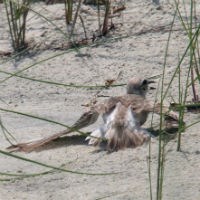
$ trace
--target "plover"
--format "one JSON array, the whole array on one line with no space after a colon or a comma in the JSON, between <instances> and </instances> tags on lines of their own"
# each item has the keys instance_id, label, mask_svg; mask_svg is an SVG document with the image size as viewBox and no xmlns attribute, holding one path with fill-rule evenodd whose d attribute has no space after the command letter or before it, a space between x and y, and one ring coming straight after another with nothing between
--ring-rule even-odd
<instances>
[{"instance_id":1,"label":"plover","mask_svg":"<svg viewBox=\"0 0 200 200\"><path fill-rule=\"evenodd\" d=\"M128 81L127 87L127 94L121 96L111 97L101 103L98 103L90 107L89 111L83 113L79 119L72 126L70 130L65 130L48 137L38 140L31 142L25 143L21 143L7 147L11 151L22 151L29 152L62 136L68 134L74 130L83 128L88 126L96 122L99 116L102 115L103 120L104 124L99 128L92 132L90 136L85 139L90 141L89 142L90 145L95 145L99 144L102 139L107 139L108 149L111 150L116 150L127 147L135 147L139 146L149 140L150 134L149 132L141 127L145 122L149 113L152 112L159 114L161 114L161 108L160 104L152 102L146 99L146 94L148 90L149 84L153 82L147 79L133 78ZM163 105L162 110L163 114L172 118L176 121L179 119L176 113L172 111L169 111L169 108Z\"/></svg>"}]
</instances>

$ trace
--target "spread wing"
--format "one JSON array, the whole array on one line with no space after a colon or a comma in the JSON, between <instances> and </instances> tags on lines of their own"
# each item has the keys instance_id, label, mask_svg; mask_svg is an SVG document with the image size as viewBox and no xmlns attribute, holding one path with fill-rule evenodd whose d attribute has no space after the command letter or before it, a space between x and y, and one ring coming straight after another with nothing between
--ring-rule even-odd
<instances>
[{"instance_id":1,"label":"spread wing","mask_svg":"<svg viewBox=\"0 0 200 200\"><path fill-rule=\"evenodd\" d=\"M144 110L147 112L153 112L160 115L162 114L171 119L175 121L178 121L179 118L177 113L173 111L170 110L168 106L162 105L162 107L160 103L156 103L149 101L147 101L145 105Z\"/></svg>"},{"instance_id":2,"label":"spread wing","mask_svg":"<svg viewBox=\"0 0 200 200\"><path fill-rule=\"evenodd\" d=\"M69 129L59 132L47 137L45 137L41 139L30 142L24 143L19 143L15 145L12 145L7 148L10 152L16 151L20 151L29 152L33 151L38 148L55 140L62 136L66 135L72 132L77 129L81 129L81 128L89 126L89 125L94 123L98 119L99 113L97 112L93 109L90 110L90 111L83 113L79 119L72 125L71 129Z\"/></svg>"}]
</instances>

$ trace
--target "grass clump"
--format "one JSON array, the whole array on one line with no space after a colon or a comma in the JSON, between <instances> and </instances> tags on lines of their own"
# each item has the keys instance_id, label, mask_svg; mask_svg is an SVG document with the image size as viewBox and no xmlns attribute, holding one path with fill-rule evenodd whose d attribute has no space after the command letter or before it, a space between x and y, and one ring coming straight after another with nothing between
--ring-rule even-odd
<instances>
[{"instance_id":1,"label":"grass clump","mask_svg":"<svg viewBox=\"0 0 200 200\"><path fill-rule=\"evenodd\" d=\"M21 51L27 48L26 35L26 28L27 16L29 12L30 0L5 0L3 1L5 6L7 19L9 27L10 37L11 35L12 46L15 52L16 51Z\"/></svg>"}]
</instances>

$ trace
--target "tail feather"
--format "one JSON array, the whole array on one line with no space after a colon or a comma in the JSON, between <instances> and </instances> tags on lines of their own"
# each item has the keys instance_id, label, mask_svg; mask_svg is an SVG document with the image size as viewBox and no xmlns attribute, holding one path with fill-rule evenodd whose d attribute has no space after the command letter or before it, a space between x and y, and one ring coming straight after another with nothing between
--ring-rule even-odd
<instances>
[{"instance_id":1,"label":"tail feather","mask_svg":"<svg viewBox=\"0 0 200 200\"><path fill-rule=\"evenodd\" d=\"M142 145L147 142L148 142L150 138L150 134L145 133L148 131L142 129L131 131L127 129L122 132L123 133L117 133L116 130L114 134L110 133L107 134L112 136L109 138L108 137L108 142L107 147L109 151L116 151L120 149L129 148L135 148Z\"/></svg>"}]
</instances>

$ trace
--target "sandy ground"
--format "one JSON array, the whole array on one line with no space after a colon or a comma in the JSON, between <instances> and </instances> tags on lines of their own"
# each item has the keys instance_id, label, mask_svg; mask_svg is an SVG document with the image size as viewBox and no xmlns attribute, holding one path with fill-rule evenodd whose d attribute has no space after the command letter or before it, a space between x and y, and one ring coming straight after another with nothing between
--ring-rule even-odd
<instances>
[{"instance_id":1,"label":"sandy ground","mask_svg":"<svg viewBox=\"0 0 200 200\"><path fill-rule=\"evenodd\" d=\"M36 49L18 58L6 61L1 59L1 69L14 73L35 63L38 63L21 74L31 77L69 84L69 83L89 85L104 84L106 79L115 78L121 70L123 74L117 83L125 83L130 77L140 75L144 77L149 77L160 74L162 70L165 49L169 32L169 25L172 20L174 11L173 6L164 0L160 8L151 4L150 1L145 0L141 2L130 0L127 4L127 8L120 17L113 20L117 29L111 34L116 37L129 35L129 37L93 47L82 48L79 53L54 50L63 42L64 36L52 25L46 22L35 14L31 12L29 16L28 27L28 39L33 40L36 45ZM92 200L96 199L145 200L150 198L147 159L149 152L148 145L133 149L127 149L109 154L104 151L99 151L95 148L87 145L83 137L76 134L54 142L42 151L34 152L28 154L16 153L21 156L55 166L64 165L65 169L82 172L93 173L104 173L121 172L117 174L105 175L83 175L61 172L19 180L1 182L0 191L0 200L6 200L16 199L21 200L29 199L52 200L57 199ZM18 111L54 120L70 126L85 109L82 105L92 99L97 90L72 88L45 84L14 77L0 84L0 108ZM197 200L200 196L200 172L199 168L200 154L200 137L199 132L200 124L195 124L182 135L182 152L176 152L177 139L171 140L166 146L166 162L164 180L163 199L168 200ZM10 132L21 142L43 137L64 129L63 127L43 121L7 112L0 112L1 119ZM170 79L178 62L178 58L184 51L188 43L186 34L182 30L177 16L174 24L176 31L173 32L169 49L166 72L166 86ZM34 173L43 172L49 169L2 155L0 155L0 172L23 173ZM48 6L38 3L32 7L37 11L45 15L65 31L65 25L63 21L64 12L61 4ZM4 13L3 5L0 5L1 12L0 29L0 51L10 50L8 39L8 30ZM151 158L153 198L155 199L158 144L157 139L152 139L151 146ZM98 28L95 23L94 8L84 5L82 12L84 16L84 10L90 11L86 24L90 34ZM102 95L120 95L126 92L122 86L101 91ZM177 87L176 82L169 92L166 102L172 101L172 96L178 102ZM189 124L199 119L199 114L187 114L185 121ZM0 149L4 150L9 144L1 133ZM84 129L90 131L97 127L101 120L93 126ZM197 5L197 20L200 21L200 6ZM148 94L149 99L155 99L155 92ZM144 127L150 127L151 116ZM0 73L0 80L4 79L7 75ZM188 62L186 58L183 66L187 66ZM158 118L155 118L154 123L158 125ZM183 79L187 76L183 69ZM52 58L55 54L60 56ZM189 9L188 3L185 9ZM40 60L46 60L40 64ZM185 10L182 5L181 10Z\"/></svg>"}]
</instances>

